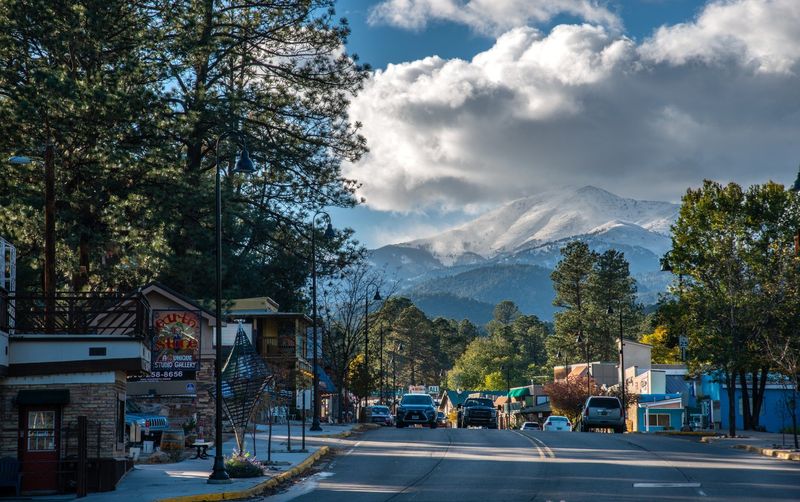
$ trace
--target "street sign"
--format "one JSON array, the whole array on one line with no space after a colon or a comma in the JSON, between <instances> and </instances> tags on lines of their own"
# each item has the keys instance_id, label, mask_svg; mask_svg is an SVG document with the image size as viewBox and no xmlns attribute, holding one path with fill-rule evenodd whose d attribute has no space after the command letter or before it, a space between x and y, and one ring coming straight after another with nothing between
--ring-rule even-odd
<instances>
[{"instance_id":1,"label":"street sign","mask_svg":"<svg viewBox=\"0 0 800 502\"><path fill-rule=\"evenodd\" d=\"M439 386L433 385L429 386L428 387L427 391L428 393L429 394L439 394L440 388L439 390Z\"/></svg>"},{"instance_id":2,"label":"street sign","mask_svg":"<svg viewBox=\"0 0 800 502\"><path fill-rule=\"evenodd\" d=\"M688 337L684 336L680 336L679 339L679 347L684 349L687 348L688 348Z\"/></svg>"}]
</instances>

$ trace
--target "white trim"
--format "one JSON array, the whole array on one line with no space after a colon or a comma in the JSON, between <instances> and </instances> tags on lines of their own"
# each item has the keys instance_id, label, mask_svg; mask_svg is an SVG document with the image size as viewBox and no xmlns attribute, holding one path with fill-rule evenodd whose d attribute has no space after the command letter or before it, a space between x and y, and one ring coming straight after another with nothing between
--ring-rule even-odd
<instances>
[{"instance_id":1,"label":"white trim","mask_svg":"<svg viewBox=\"0 0 800 502\"><path fill-rule=\"evenodd\" d=\"M145 297L149 293L154 291L168 299L176 303L187 310L198 311L200 312L203 318L207 319L210 327L216 326L216 318L204 310L195 305L189 303L154 284L152 284L142 290L141 292Z\"/></svg>"},{"instance_id":2,"label":"white trim","mask_svg":"<svg viewBox=\"0 0 800 502\"><path fill-rule=\"evenodd\" d=\"M638 403L638 408L656 408L663 405L676 404L680 404L683 400L680 398L672 398L672 399L650 402Z\"/></svg>"},{"instance_id":3,"label":"white trim","mask_svg":"<svg viewBox=\"0 0 800 502\"><path fill-rule=\"evenodd\" d=\"M9 377L4 379L0 379L0 384L5 385L45 385L68 384L93 384L116 383L116 372L112 371L107 372L87 373L74 373L47 375L16 377Z\"/></svg>"}]
</instances>

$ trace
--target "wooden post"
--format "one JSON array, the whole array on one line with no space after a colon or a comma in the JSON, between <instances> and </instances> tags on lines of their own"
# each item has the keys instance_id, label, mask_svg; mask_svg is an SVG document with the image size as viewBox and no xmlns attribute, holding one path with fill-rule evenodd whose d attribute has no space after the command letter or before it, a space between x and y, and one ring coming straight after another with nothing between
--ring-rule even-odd
<instances>
[{"instance_id":1,"label":"wooden post","mask_svg":"<svg viewBox=\"0 0 800 502\"><path fill-rule=\"evenodd\" d=\"M87 446L88 439L87 420L87 416L78 416L78 453L76 479L77 484L76 493L77 497L81 498L87 496L87 463L88 459Z\"/></svg>"}]
</instances>

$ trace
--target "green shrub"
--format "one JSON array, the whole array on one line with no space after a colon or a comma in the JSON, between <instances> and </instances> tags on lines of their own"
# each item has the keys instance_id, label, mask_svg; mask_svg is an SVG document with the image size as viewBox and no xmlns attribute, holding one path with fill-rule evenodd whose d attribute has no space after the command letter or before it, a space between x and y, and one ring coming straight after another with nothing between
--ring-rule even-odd
<instances>
[{"instance_id":1,"label":"green shrub","mask_svg":"<svg viewBox=\"0 0 800 502\"><path fill-rule=\"evenodd\" d=\"M245 478L262 476L264 473L262 464L255 459L250 457L249 453L246 452L242 454L236 451L232 455L225 460L225 468L231 478Z\"/></svg>"}]
</instances>

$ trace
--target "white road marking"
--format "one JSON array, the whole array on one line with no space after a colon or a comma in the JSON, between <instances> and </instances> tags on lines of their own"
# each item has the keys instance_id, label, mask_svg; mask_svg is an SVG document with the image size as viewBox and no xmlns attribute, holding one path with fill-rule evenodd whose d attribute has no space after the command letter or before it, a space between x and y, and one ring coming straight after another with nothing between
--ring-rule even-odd
<instances>
[{"instance_id":1,"label":"white road marking","mask_svg":"<svg viewBox=\"0 0 800 502\"><path fill-rule=\"evenodd\" d=\"M698 490L698 493L702 496L707 496L705 492L702 490Z\"/></svg>"},{"instance_id":2,"label":"white road marking","mask_svg":"<svg viewBox=\"0 0 800 502\"><path fill-rule=\"evenodd\" d=\"M529 440L536 448L539 454L540 458L555 458L555 455L551 448L540 440L536 438L518 431L513 431Z\"/></svg>"},{"instance_id":3,"label":"white road marking","mask_svg":"<svg viewBox=\"0 0 800 502\"><path fill-rule=\"evenodd\" d=\"M359 441L352 446L345 454L345 456L349 456L354 450L356 448L361 444L361 441Z\"/></svg>"},{"instance_id":4,"label":"white road marking","mask_svg":"<svg viewBox=\"0 0 800 502\"><path fill-rule=\"evenodd\" d=\"M634 483L633 486L635 488L699 488L701 485L701 483Z\"/></svg>"}]
</instances>

